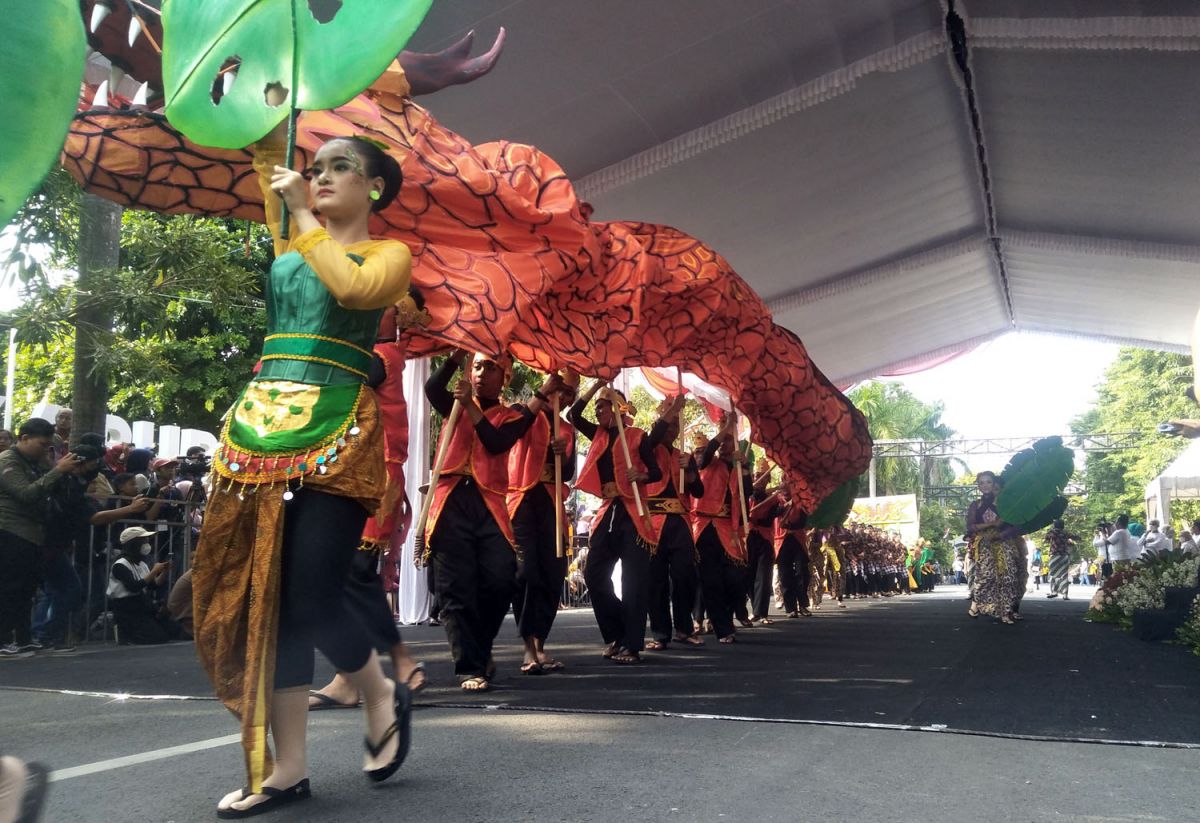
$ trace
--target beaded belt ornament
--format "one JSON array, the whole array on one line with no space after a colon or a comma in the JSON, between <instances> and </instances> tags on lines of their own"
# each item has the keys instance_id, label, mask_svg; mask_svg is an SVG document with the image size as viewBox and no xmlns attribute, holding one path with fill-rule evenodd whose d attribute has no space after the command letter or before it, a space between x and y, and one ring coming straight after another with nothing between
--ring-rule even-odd
<instances>
[{"instance_id":1,"label":"beaded belt ornament","mask_svg":"<svg viewBox=\"0 0 1200 823\"><path fill-rule=\"evenodd\" d=\"M235 483L256 488L263 485L288 484L283 493L285 501L293 498L290 481L299 479L302 488L304 476L326 473L361 430L355 421L365 387L361 385L322 387L273 381L249 384L227 417L214 462L214 487L219 489L221 479L228 480L227 492Z\"/></svg>"}]
</instances>

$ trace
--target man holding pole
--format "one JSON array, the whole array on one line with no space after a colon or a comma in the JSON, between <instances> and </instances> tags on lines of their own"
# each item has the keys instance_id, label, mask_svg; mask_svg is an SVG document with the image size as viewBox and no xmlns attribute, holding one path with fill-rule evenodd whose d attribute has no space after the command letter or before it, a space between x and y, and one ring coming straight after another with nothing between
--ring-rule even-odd
<instances>
[{"instance_id":1,"label":"man holding pole","mask_svg":"<svg viewBox=\"0 0 1200 823\"><path fill-rule=\"evenodd\" d=\"M696 550L688 516L691 499L703 497L704 489L694 457L673 446L679 434L679 412L685 399L682 394L664 402L647 438L663 478L652 487L646 503L655 531L657 549L650 561L649 584L649 612L651 639L645 648L652 650L666 649L672 639L685 645L701 646L705 642L693 629L692 615L697 587Z\"/></svg>"},{"instance_id":2,"label":"man holding pole","mask_svg":"<svg viewBox=\"0 0 1200 823\"><path fill-rule=\"evenodd\" d=\"M564 664L547 656L544 645L557 613L568 562L566 547L567 521L563 507L567 492L565 481L573 478L575 469L575 432L557 415L563 398L569 405L575 398L578 375L568 374L563 377L552 374L534 395L534 400L542 404L541 411L509 454L509 485L507 499L517 545L517 589L513 605L516 622L524 644L523 673L532 675L561 670Z\"/></svg>"},{"instance_id":3,"label":"man holding pole","mask_svg":"<svg viewBox=\"0 0 1200 823\"><path fill-rule=\"evenodd\" d=\"M470 369L470 379L460 379L452 393L447 386L459 367L468 361L469 353L461 349L452 354L426 382L425 391L434 409L447 418L429 495L418 527L433 563L434 587L442 607L442 617L461 689L472 692L490 689L492 646L510 606L516 582L515 538L507 507L508 477L508 453L530 426L543 404L536 397L529 406L505 407L498 399L513 370L510 355L476 357Z\"/></svg>"},{"instance_id":4,"label":"man holding pole","mask_svg":"<svg viewBox=\"0 0 1200 823\"><path fill-rule=\"evenodd\" d=\"M656 543L639 484L660 481L661 475L643 431L625 423L623 416L632 409L620 392L605 388L596 404L596 424L584 418L584 408L604 385L598 381L570 408L569 419L578 431L592 440L576 488L603 499L591 525L589 551L585 577L597 621L606 645L604 656L620 664L640 664L647 616L649 559ZM617 562L622 563L621 598L616 597L611 576Z\"/></svg>"}]
</instances>

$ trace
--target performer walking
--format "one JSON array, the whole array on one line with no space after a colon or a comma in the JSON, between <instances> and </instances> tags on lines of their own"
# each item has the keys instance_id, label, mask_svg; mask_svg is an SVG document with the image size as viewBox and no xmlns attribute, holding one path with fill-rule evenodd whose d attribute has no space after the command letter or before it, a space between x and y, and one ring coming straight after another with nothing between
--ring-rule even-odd
<instances>
[{"instance_id":1,"label":"performer walking","mask_svg":"<svg viewBox=\"0 0 1200 823\"><path fill-rule=\"evenodd\" d=\"M1012 527L1000 520L996 510L995 500L999 487L999 480L993 472L985 471L977 474L976 483L981 495L979 499L970 504L966 518L966 531L974 564L972 602L968 614L974 618L981 614L990 615L1007 624L1014 623L1012 613L1020 595L1019 588L1024 586L1020 581L1024 542Z\"/></svg>"},{"instance_id":2,"label":"performer walking","mask_svg":"<svg viewBox=\"0 0 1200 823\"><path fill-rule=\"evenodd\" d=\"M696 461L688 454L675 449L674 444L679 435L679 412L686 399L680 395L664 402L647 438L652 447L661 478L651 489L646 504L653 525L657 549L650 559L649 582L649 615L651 639L645 646L650 650L664 650L673 639L686 645L699 646L705 643L695 632L692 615L697 589L696 549L687 513L692 499L703 497L704 488ZM686 487L677 489L681 469Z\"/></svg>"},{"instance_id":3,"label":"performer walking","mask_svg":"<svg viewBox=\"0 0 1200 823\"><path fill-rule=\"evenodd\" d=\"M451 430L442 473L434 489L425 531L426 548L432 560L434 584L460 687L465 691L488 691L494 672L491 649L514 596L516 571L515 536L506 501L509 486L508 453L524 434L544 404L536 397L529 406L502 406L499 398L512 373L512 359L509 355L475 357L470 379L460 379L451 394L447 384L470 354L460 349L450 356L426 382L426 394L436 412L449 419L456 401L465 409L467 418Z\"/></svg>"},{"instance_id":4,"label":"performer walking","mask_svg":"<svg viewBox=\"0 0 1200 823\"><path fill-rule=\"evenodd\" d=\"M527 675L562 670L563 663L546 655L545 644L557 614L568 563L565 547L567 519L562 507L568 490L562 481L575 477L575 433L563 420L555 421L550 401L556 394L569 405L574 401L578 376L571 375L566 379L551 375L533 397L542 404L541 411L510 453L507 507L512 519L517 548L517 590L513 604L514 616L524 644L524 659L521 671ZM555 466L557 458L560 467L557 485Z\"/></svg>"},{"instance_id":5,"label":"performer walking","mask_svg":"<svg viewBox=\"0 0 1200 823\"><path fill-rule=\"evenodd\" d=\"M747 560L746 593L750 600L750 620L756 624L767 625L772 623L768 615L771 601L775 561L774 540L774 520L770 517L755 517L756 507L768 498L766 489L771 477L770 462L763 458L757 466L758 474L752 485L750 505L750 531L747 537Z\"/></svg>"},{"instance_id":6,"label":"performer walking","mask_svg":"<svg viewBox=\"0 0 1200 823\"><path fill-rule=\"evenodd\" d=\"M654 533L648 517L638 513L639 484L660 481L661 475L641 429L626 424L617 417L632 410L622 393L606 388L596 402L596 423L587 420L583 410L604 385L598 381L570 408L569 419L576 429L591 440L587 458L575 487L603 500L591 523L588 558L584 574L596 618L606 647L603 656L621 664L640 664L647 618L649 560L654 547ZM617 561L622 565L621 597L617 599L611 577Z\"/></svg>"},{"instance_id":7,"label":"performer walking","mask_svg":"<svg viewBox=\"0 0 1200 823\"><path fill-rule=\"evenodd\" d=\"M378 652L390 655L396 679L415 693L425 686L424 664L416 661L400 636L386 593L389 581L394 580L398 553L411 522L411 506L405 487L404 468L408 454L408 407L402 386L407 347L396 340L398 331L420 323L425 300L415 288L410 285L409 293L400 303L385 312L375 344L369 382L374 387L384 433L387 487L378 513L367 521L358 550L354 556L346 582L347 607L357 612L362 622L372 633L372 642ZM309 711L358 707L361 697L343 674L338 673L329 684L309 695Z\"/></svg>"},{"instance_id":8,"label":"performer walking","mask_svg":"<svg viewBox=\"0 0 1200 823\"><path fill-rule=\"evenodd\" d=\"M309 186L298 172L287 170L279 130L255 146L255 160L278 253L267 283L267 330L260 370L228 413L214 470L214 484L193 569L194 629L198 654L220 698L241 720L248 775L245 788L226 795L217 806L219 818L242 818L310 796L305 739L314 645L364 694L366 727L364 770L373 781L387 778L398 768L408 748L409 690L385 678L364 626L346 604L344 583L368 514L377 508L385 487L383 436L373 392L366 386L374 337L384 308L403 298L409 286L411 257L404 243L370 240L367 217L393 200L401 183L398 164L372 143L352 138L331 139L315 154ZM293 237L279 237L281 197L292 214ZM326 221L323 228L310 208L309 192ZM274 765L266 744L268 724L275 747Z\"/></svg>"},{"instance_id":9,"label":"performer walking","mask_svg":"<svg viewBox=\"0 0 1200 823\"><path fill-rule=\"evenodd\" d=\"M733 616L740 609L740 618L747 624L744 583L746 560L742 513L747 501L739 495L737 478L742 466L737 458L733 415L729 415L716 436L706 449L699 464L705 494L694 502L696 543L699 556L699 573L706 611L721 644L735 643Z\"/></svg>"},{"instance_id":10,"label":"performer walking","mask_svg":"<svg viewBox=\"0 0 1200 823\"><path fill-rule=\"evenodd\" d=\"M1061 595L1063 600L1069 600L1070 573L1070 546L1081 539L1078 535L1066 531L1064 521L1056 518L1052 527L1046 534L1049 545L1050 559L1051 591L1046 598L1051 599Z\"/></svg>"},{"instance_id":11,"label":"performer walking","mask_svg":"<svg viewBox=\"0 0 1200 823\"><path fill-rule=\"evenodd\" d=\"M806 530L807 514L782 493L778 492L755 507L751 514L751 519L759 522L772 518L776 524L777 561L783 606L789 618L812 615L808 608L809 569Z\"/></svg>"}]
</instances>

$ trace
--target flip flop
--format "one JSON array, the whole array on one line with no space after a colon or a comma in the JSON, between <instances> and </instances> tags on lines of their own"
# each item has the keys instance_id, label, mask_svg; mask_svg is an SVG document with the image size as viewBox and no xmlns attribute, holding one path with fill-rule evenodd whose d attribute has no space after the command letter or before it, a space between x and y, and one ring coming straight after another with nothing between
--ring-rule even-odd
<instances>
[{"instance_id":1,"label":"flip flop","mask_svg":"<svg viewBox=\"0 0 1200 823\"><path fill-rule=\"evenodd\" d=\"M614 641L614 642L607 645L602 655L605 659L610 659L621 650L620 644Z\"/></svg>"},{"instance_id":2,"label":"flip flop","mask_svg":"<svg viewBox=\"0 0 1200 823\"><path fill-rule=\"evenodd\" d=\"M424 688L427 681L425 666L424 661L418 661L413 667L404 683L414 695ZM414 686L413 681L419 673L423 676L423 681Z\"/></svg>"},{"instance_id":3,"label":"flip flop","mask_svg":"<svg viewBox=\"0 0 1200 823\"><path fill-rule=\"evenodd\" d=\"M460 688L465 692L472 693L487 692L492 688L487 678L480 676L474 676L467 678L460 682ZM474 688L467 688L468 683L476 684Z\"/></svg>"},{"instance_id":4,"label":"flip flop","mask_svg":"<svg viewBox=\"0 0 1200 823\"><path fill-rule=\"evenodd\" d=\"M364 745L369 754L373 757L377 756L386 746L393 735L399 736L396 754L388 764L380 768L366 771L367 777L374 782L381 782L396 772L407 756L411 746L411 693L407 686L397 682L395 689L394 707L396 719L389 727L378 744L372 744L368 738L364 736Z\"/></svg>"},{"instance_id":5,"label":"flip flop","mask_svg":"<svg viewBox=\"0 0 1200 823\"><path fill-rule=\"evenodd\" d=\"M317 691L310 691L309 696L310 700L309 709L310 712L317 711L339 709L356 709L361 706L361 702L356 702L352 704L343 703ZM315 698L317 701L316 705L310 701Z\"/></svg>"},{"instance_id":6,"label":"flip flop","mask_svg":"<svg viewBox=\"0 0 1200 823\"><path fill-rule=\"evenodd\" d=\"M527 675L541 675L545 673L545 669L540 662L535 661L523 664L520 668L521 673Z\"/></svg>"},{"instance_id":7,"label":"flip flop","mask_svg":"<svg viewBox=\"0 0 1200 823\"><path fill-rule=\"evenodd\" d=\"M676 636L675 641L688 645L695 646L701 646L705 645L704 639L696 635L691 635L687 636Z\"/></svg>"},{"instance_id":8,"label":"flip flop","mask_svg":"<svg viewBox=\"0 0 1200 823\"><path fill-rule=\"evenodd\" d=\"M549 672L555 672L565 670L565 664L559 660L551 660L541 664L544 671Z\"/></svg>"},{"instance_id":9,"label":"flip flop","mask_svg":"<svg viewBox=\"0 0 1200 823\"><path fill-rule=\"evenodd\" d=\"M17 823L35 823L39 818L46 795L48 786L48 768L40 763L32 762L25 764L26 776L24 791Z\"/></svg>"},{"instance_id":10,"label":"flip flop","mask_svg":"<svg viewBox=\"0 0 1200 823\"><path fill-rule=\"evenodd\" d=\"M259 794L266 796L267 800L245 809L238 809L231 807L227 809L218 809L217 817L221 819L239 819L259 815L296 801L311 798L309 779L305 778L296 784L286 789L280 789L264 786ZM242 801L254 795L248 788L242 788Z\"/></svg>"},{"instance_id":11,"label":"flip flop","mask_svg":"<svg viewBox=\"0 0 1200 823\"><path fill-rule=\"evenodd\" d=\"M648 651L660 651L667 648L669 644L653 639L646 642L644 648Z\"/></svg>"},{"instance_id":12,"label":"flip flop","mask_svg":"<svg viewBox=\"0 0 1200 823\"><path fill-rule=\"evenodd\" d=\"M642 663L639 653L622 650L611 658L612 662L622 665L636 665Z\"/></svg>"}]
</instances>

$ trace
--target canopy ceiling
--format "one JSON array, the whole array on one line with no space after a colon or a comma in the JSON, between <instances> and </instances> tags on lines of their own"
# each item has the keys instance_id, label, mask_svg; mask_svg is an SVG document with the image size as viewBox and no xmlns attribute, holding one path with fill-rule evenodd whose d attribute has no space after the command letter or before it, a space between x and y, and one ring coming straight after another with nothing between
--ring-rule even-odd
<instances>
[{"instance_id":1,"label":"canopy ceiling","mask_svg":"<svg viewBox=\"0 0 1200 823\"><path fill-rule=\"evenodd\" d=\"M1200 62L1200 5L1188 0L853 0L608 0L603 2L453 0L437 3L410 48L434 51L473 28L487 41L501 25L509 31L504 55L491 77L440 93L428 103L443 122L478 143L500 138L535 144L559 160L602 219L633 219L672 224L713 244L769 303L778 322L799 334L826 375L839 383L932 363L1010 330L1042 331L1183 351L1188 343L1200 279L1200 174L1200 111L1193 91Z\"/></svg>"}]
</instances>

